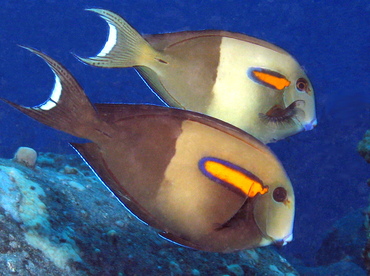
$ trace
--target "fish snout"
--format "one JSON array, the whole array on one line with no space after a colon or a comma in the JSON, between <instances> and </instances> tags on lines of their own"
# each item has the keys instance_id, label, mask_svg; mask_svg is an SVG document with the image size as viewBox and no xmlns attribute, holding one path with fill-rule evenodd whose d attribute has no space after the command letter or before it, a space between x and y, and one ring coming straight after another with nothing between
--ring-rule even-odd
<instances>
[{"instance_id":1,"label":"fish snout","mask_svg":"<svg viewBox=\"0 0 370 276\"><path fill-rule=\"evenodd\" d=\"M291 233L285 237L284 238L280 240L276 240L274 243L274 245L278 246L279 247L285 246L287 243L292 241L293 239L293 234Z\"/></svg>"},{"instance_id":2,"label":"fish snout","mask_svg":"<svg viewBox=\"0 0 370 276\"><path fill-rule=\"evenodd\" d=\"M317 120L316 118L314 119L310 122L303 125L305 131L308 131L313 129L317 124Z\"/></svg>"}]
</instances>

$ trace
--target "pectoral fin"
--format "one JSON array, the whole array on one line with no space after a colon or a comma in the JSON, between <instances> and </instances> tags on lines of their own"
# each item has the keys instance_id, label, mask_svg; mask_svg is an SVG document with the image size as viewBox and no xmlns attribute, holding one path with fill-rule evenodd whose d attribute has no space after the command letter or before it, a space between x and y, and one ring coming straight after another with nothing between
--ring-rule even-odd
<instances>
[{"instance_id":1,"label":"pectoral fin","mask_svg":"<svg viewBox=\"0 0 370 276\"><path fill-rule=\"evenodd\" d=\"M303 109L304 105L304 101L302 100L297 100L284 109L283 107L276 105L274 106L264 114L260 112L259 116L264 123L274 125L287 125L287 126L291 125L295 123L294 119L304 118L304 113Z\"/></svg>"}]
</instances>

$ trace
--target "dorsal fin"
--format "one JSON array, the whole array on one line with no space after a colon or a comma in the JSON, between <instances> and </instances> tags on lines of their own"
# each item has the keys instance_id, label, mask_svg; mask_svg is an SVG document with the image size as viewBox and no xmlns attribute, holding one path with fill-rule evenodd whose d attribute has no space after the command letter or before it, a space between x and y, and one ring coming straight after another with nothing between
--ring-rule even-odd
<instances>
[{"instance_id":1,"label":"dorsal fin","mask_svg":"<svg viewBox=\"0 0 370 276\"><path fill-rule=\"evenodd\" d=\"M95 103L94 106L99 115L100 118L107 122L113 122L117 120L129 117L142 115L152 113L158 114L162 112L165 113L171 112L168 108L155 105L139 104L123 104L101 103Z\"/></svg>"},{"instance_id":2,"label":"dorsal fin","mask_svg":"<svg viewBox=\"0 0 370 276\"><path fill-rule=\"evenodd\" d=\"M149 42L152 47L158 51L163 51L165 48L170 47L180 42L201 37L209 36L213 36L226 37L233 38L264 47L283 54L289 54L284 50L268 42L254 37L248 36L244 34L231 32L227 31L209 30L203 30L199 31L185 31L173 33L169 33L149 35L143 35L144 39Z\"/></svg>"}]
</instances>

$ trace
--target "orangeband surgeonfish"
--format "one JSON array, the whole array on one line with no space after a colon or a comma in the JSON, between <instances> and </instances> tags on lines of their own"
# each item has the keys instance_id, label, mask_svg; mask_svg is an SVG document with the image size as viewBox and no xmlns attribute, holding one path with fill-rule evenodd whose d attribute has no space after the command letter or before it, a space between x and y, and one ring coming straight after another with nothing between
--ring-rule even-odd
<instances>
[{"instance_id":1,"label":"orangeband surgeonfish","mask_svg":"<svg viewBox=\"0 0 370 276\"><path fill-rule=\"evenodd\" d=\"M292 56L280 48L267 42L241 34L222 31L192 31L152 35L143 37L118 15L106 10L98 9L88 9L98 14L109 24L109 35L104 47L97 56L89 58L79 58L82 62L99 67L134 67L163 101L169 105L206 114L228 122L248 132L265 143L276 141L304 130L311 130L316 124L314 93L312 86L304 71Z\"/></svg>"},{"instance_id":2,"label":"orangeband surgeonfish","mask_svg":"<svg viewBox=\"0 0 370 276\"><path fill-rule=\"evenodd\" d=\"M267 245L275 242L282 244L291 241L295 206L294 193L290 181L278 159L263 143L236 127L212 117L189 111L151 105L103 104L92 105L80 86L70 73L60 64L46 55L33 49L26 48L45 60L55 74L55 86L49 99L39 106L25 107L3 100L17 109L40 122L54 128L76 136L88 139L93 142L72 145L113 193L137 218L159 230L161 236L176 243L193 248L207 251L226 252Z\"/></svg>"}]
</instances>

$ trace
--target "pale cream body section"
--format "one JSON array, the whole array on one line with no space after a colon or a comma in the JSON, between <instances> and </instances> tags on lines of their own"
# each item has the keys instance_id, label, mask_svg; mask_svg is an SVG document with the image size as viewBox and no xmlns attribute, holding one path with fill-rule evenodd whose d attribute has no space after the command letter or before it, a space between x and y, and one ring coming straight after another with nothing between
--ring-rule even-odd
<instances>
[{"instance_id":1,"label":"pale cream body section","mask_svg":"<svg viewBox=\"0 0 370 276\"><path fill-rule=\"evenodd\" d=\"M264 184L269 186L269 192L264 195L258 195L258 204L254 212L259 215L255 218L258 225L262 225L261 231L266 239L261 240L261 245L265 245L291 234L294 214L294 197L292 187L288 178L276 157L254 140L244 141L237 137L231 139L230 135L213 128L207 128L196 122L185 120L182 127L183 131L176 143L176 153L167 168L165 174L165 180L161 185L156 198L156 206L167 224L171 225L173 231L187 237L193 242L201 244L204 237L229 220L241 207L245 199L221 185L209 180L198 168L198 162L202 157L210 156L226 160L244 168L254 174L262 180ZM284 187L288 192L288 196L292 203L289 207L282 203L274 204L270 202L273 189L279 186ZM269 229L276 229L272 233Z\"/></svg>"},{"instance_id":2,"label":"pale cream body section","mask_svg":"<svg viewBox=\"0 0 370 276\"><path fill-rule=\"evenodd\" d=\"M306 75L293 57L287 54L280 53L266 47L231 38L223 37L221 45L220 60L217 74L217 78L212 91L213 98L206 112L209 115L228 122L248 132L265 143L275 139L280 139L298 131L304 122L311 122L315 116L314 106L314 98L306 93L297 91L296 88L296 80L301 77L308 79ZM279 105L285 108L297 100L305 100L304 104L306 116L296 125L289 125L283 128L281 125L267 124L260 119L259 113L266 114L274 105ZM266 87L251 80L247 74L250 67L264 68L278 72L286 77L292 83L283 91L281 91ZM291 131L287 130L291 127Z\"/></svg>"}]
</instances>

